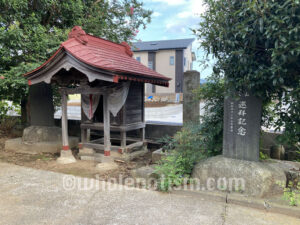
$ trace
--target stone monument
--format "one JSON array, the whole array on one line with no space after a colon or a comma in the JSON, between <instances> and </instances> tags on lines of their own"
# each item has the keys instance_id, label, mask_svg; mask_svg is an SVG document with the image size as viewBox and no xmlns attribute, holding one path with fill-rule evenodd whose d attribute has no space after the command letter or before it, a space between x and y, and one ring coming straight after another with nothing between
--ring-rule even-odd
<instances>
[{"instance_id":1,"label":"stone monument","mask_svg":"<svg viewBox=\"0 0 300 225\"><path fill-rule=\"evenodd\" d=\"M262 101L256 97L247 94L234 97L226 97L224 104L224 120L223 143L223 156L229 158L245 160L254 161L259 161L259 144L261 121Z\"/></svg>"},{"instance_id":2,"label":"stone monument","mask_svg":"<svg viewBox=\"0 0 300 225\"><path fill-rule=\"evenodd\" d=\"M14 151L22 153L32 154L49 153L58 153L62 148L62 141L61 128L54 125L54 111L52 89L50 85L45 83L39 83L41 84L36 84L29 87L29 107L30 126L25 128L23 132L23 136L20 138L10 139L5 142L5 149L9 151ZM69 137L70 147L72 148L77 147L79 141L77 137Z\"/></svg>"},{"instance_id":3,"label":"stone monument","mask_svg":"<svg viewBox=\"0 0 300 225\"><path fill-rule=\"evenodd\" d=\"M40 84L31 85L29 88L29 93L30 115L30 125L33 126L50 126L50 127L54 126L54 114L53 97L51 85L44 83L38 83Z\"/></svg>"},{"instance_id":4,"label":"stone monument","mask_svg":"<svg viewBox=\"0 0 300 225\"><path fill-rule=\"evenodd\" d=\"M261 120L262 101L256 97L246 94L230 97L226 97L224 103L224 119L223 142L223 156L218 156L203 160L194 167L192 177L199 179L201 183L205 183L211 180L215 181L213 185L216 190L219 190L218 183L221 179L227 184L225 190L232 192L241 192L247 195L259 197L265 197L283 193L283 188L280 184L285 184L287 179L284 170L271 163L259 161L259 147ZM232 189L229 184L233 180L241 182Z\"/></svg>"},{"instance_id":5,"label":"stone monument","mask_svg":"<svg viewBox=\"0 0 300 225\"><path fill-rule=\"evenodd\" d=\"M183 123L191 122L195 122L199 123L200 119L199 117L200 115L200 110L199 101L194 98L195 96L192 90L196 90L200 85L200 73L197 71L192 70L184 73L183 97Z\"/></svg>"}]
</instances>

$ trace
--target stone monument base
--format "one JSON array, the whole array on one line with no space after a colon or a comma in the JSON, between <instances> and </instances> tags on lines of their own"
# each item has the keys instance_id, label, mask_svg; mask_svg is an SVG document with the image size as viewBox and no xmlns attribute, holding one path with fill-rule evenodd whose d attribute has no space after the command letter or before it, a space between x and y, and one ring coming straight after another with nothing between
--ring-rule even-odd
<instances>
[{"instance_id":1,"label":"stone monument base","mask_svg":"<svg viewBox=\"0 0 300 225\"><path fill-rule=\"evenodd\" d=\"M209 183L209 188L215 190L239 192L249 196L262 197L266 197L283 193L283 188L286 184L287 180L284 170L280 167L272 166L266 162L256 162L233 159L221 156L217 156L202 161L197 164L193 170L192 177L199 179L201 186L206 188ZM231 190L227 189L231 187Z\"/></svg>"},{"instance_id":2,"label":"stone monument base","mask_svg":"<svg viewBox=\"0 0 300 225\"><path fill-rule=\"evenodd\" d=\"M62 148L62 140L61 135L62 133L61 128L53 126L30 126L24 129L22 138L10 139L5 142L5 149L11 151L30 154L49 153L59 153ZM69 137L69 144L70 148L74 148L78 147L79 138L75 137Z\"/></svg>"},{"instance_id":3,"label":"stone monument base","mask_svg":"<svg viewBox=\"0 0 300 225\"><path fill-rule=\"evenodd\" d=\"M13 139L10 139L5 142L5 150L9 151L13 151L21 153L31 154L50 153L54 154L60 152L62 148L62 141L50 141L46 142L46 141L42 142L28 143L22 141L22 138L17 138ZM76 137L69 137L69 144L70 148L74 148L78 147L79 139Z\"/></svg>"},{"instance_id":4,"label":"stone monument base","mask_svg":"<svg viewBox=\"0 0 300 225\"><path fill-rule=\"evenodd\" d=\"M50 126L30 126L24 129L22 138L23 142L35 143L39 142L60 141L62 140L62 131L60 127Z\"/></svg>"}]
</instances>

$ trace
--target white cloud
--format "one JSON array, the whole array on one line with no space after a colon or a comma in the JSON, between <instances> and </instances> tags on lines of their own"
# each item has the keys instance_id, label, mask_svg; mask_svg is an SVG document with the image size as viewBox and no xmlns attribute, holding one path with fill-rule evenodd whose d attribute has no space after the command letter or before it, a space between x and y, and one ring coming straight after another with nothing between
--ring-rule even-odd
<instances>
[{"instance_id":1,"label":"white cloud","mask_svg":"<svg viewBox=\"0 0 300 225\"><path fill-rule=\"evenodd\" d=\"M182 19L185 18L190 17L191 16L191 12L189 11L183 11L179 13L178 12L177 16Z\"/></svg>"},{"instance_id":2,"label":"white cloud","mask_svg":"<svg viewBox=\"0 0 300 225\"><path fill-rule=\"evenodd\" d=\"M150 2L155 2L164 3L170 5L174 5L172 6L177 5L182 5L187 3L187 1L185 0L153 0Z\"/></svg>"},{"instance_id":3,"label":"white cloud","mask_svg":"<svg viewBox=\"0 0 300 225\"><path fill-rule=\"evenodd\" d=\"M203 1L201 0L190 0L186 8L184 10L177 14L178 17L181 18L195 17L199 17L201 14L205 12L206 8L203 4Z\"/></svg>"},{"instance_id":4,"label":"white cloud","mask_svg":"<svg viewBox=\"0 0 300 225\"><path fill-rule=\"evenodd\" d=\"M205 8L203 5L203 0L188 0L185 5L186 6L182 7L182 11L178 13L173 17L169 18L165 21L166 27L166 28L168 32L185 34L189 28L194 28L199 24L200 20L200 16L204 11L205 13Z\"/></svg>"},{"instance_id":5,"label":"white cloud","mask_svg":"<svg viewBox=\"0 0 300 225\"><path fill-rule=\"evenodd\" d=\"M152 17L157 17L161 16L161 13L157 12L154 12L152 15Z\"/></svg>"}]
</instances>

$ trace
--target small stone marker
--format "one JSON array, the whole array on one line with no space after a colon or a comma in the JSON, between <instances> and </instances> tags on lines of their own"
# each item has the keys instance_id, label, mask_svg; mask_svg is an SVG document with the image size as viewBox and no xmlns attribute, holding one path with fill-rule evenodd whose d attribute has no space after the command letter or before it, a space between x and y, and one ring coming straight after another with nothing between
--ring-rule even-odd
<instances>
[{"instance_id":1,"label":"small stone marker","mask_svg":"<svg viewBox=\"0 0 300 225\"><path fill-rule=\"evenodd\" d=\"M186 71L184 74L183 96L183 123L188 123L190 122L199 123L200 119L199 120L200 112L199 100L195 100L195 95L193 91L200 87L200 73L197 71L192 70L190 71Z\"/></svg>"},{"instance_id":2,"label":"small stone marker","mask_svg":"<svg viewBox=\"0 0 300 225\"><path fill-rule=\"evenodd\" d=\"M259 145L260 133L261 121L262 101L256 97L246 94L236 98L229 97L225 98L224 107L224 120L223 143L223 154L225 157L244 160L255 161L259 161Z\"/></svg>"}]
</instances>

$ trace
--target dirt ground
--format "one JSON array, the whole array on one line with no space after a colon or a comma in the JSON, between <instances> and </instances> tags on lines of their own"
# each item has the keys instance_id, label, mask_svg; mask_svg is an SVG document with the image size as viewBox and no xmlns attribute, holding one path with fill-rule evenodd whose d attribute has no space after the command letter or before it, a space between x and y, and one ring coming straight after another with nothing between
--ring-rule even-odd
<instances>
[{"instance_id":1,"label":"dirt ground","mask_svg":"<svg viewBox=\"0 0 300 225\"><path fill-rule=\"evenodd\" d=\"M120 176L124 179L131 177L130 171L133 169L148 165L151 163L151 152L144 156L136 159L130 162L117 162L118 166L119 166L117 170L110 171L103 173L96 169L96 162L86 161L82 161L78 159L76 163L64 165L61 165L56 162L56 159L60 156L57 154L28 154L18 153L11 151L6 151L4 148L6 140L13 137L5 137L1 136L0 139L0 162L4 162L27 167L44 170L63 173L67 174L71 174L77 176L92 178L96 177L102 180L106 181L111 178L117 178L118 181ZM75 152L74 152L76 157L76 150Z\"/></svg>"}]
</instances>

